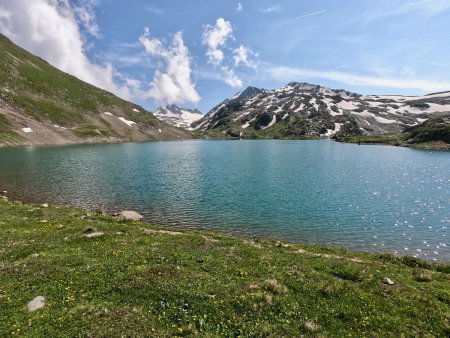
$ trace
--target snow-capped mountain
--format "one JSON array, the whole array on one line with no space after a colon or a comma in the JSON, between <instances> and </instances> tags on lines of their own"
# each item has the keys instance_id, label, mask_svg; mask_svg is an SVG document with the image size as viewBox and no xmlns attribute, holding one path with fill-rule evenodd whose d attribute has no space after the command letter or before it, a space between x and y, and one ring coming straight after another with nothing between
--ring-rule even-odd
<instances>
[{"instance_id":1,"label":"snow-capped mountain","mask_svg":"<svg viewBox=\"0 0 450 338\"><path fill-rule=\"evenodd\" d=\"M430 117L446 116L450 115L450 92L438 93L422 96L380 96L374 95L364 96L344 90L336 90L312 84L293 82L281 88L273 90L266 90L250 87L243 91L224 101L209 112L201 119L192 125L194 130L210 131L215 130L234 137L255 137L259 136L274 137L295 137L314 136L331 137L337 134L343 135L358 134L375 134L398 133L409 127L422 123Z\"/></svg>"},{"instance_id":2,"label":"snow-capped mountain","mask_svg":"<svg viewBox=\"0 0 450 338\"><path fill-rule=\"evenodd\" d=\"M179 127L185 128L189 128L192 123L202 118L203 114L199 110L195 109L191 109L181 108L175 105L168 105L164 107L159 107L153 114L159 119L169 124Z\"/></svg>"},{"instance_id":3,"label":"snow-capped mountain","mask_svg":"<svg viewBox=\"0 0 450 338\"><path fill-rule=\"evenodd\" d=\"M235 107L235 105L239 105L239 103L245 100L250 99L262 93L266 93L266 89L260 89L255 87L249 86L243 91L238 92L231 97L226 99L222 102L209 111L203 118L193 123L191 126L194 130L200 129L201 130L205 130L213 127L221 118L229 115L229 109L233 110Z\"/></svg>"}]
</instances>

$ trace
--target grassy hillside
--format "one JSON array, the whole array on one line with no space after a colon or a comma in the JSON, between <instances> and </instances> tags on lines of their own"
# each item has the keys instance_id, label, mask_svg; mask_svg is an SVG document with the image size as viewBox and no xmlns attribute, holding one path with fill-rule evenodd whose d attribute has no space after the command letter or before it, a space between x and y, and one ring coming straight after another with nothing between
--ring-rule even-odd
<instances>
[{"instance_id":1,"label":"grassy hillside","mask_svg":"<svg viewBox=\"0 0 450 338\"><path fill-rule=\"evenodd\" d=\"M58 70L46 62L14 44L4 36L0 34L0 143L8 144L8 140L22 143L24 138L32 142L39 132L49 135L56 133L70 143L86 141L118 141L156 139L167 139L181 137L186 138L190 135L179 129L171 127L159 121L151 114L142 108L121 99L110 93L88 84L76 78ZM33 133L22 133L22 127L34 126ZM118 119L120 116L137 124L130 126ZM112 115L105 115L109 111Z\"/></svg>"},{"instance_id":2,"label":"grassy hillside","mask_svg":"<svg viewBox=\"0 0 450 338\"><path fill-rule=\"evenodd\" d=\"M34 205L0 200L0 318L0 336L49 337L65 337L84 336L90 337L143 336L159 337L188 336L215 337L223 336L262 337L274 336L365 337L444 337L450 335L450 266L433 264L412 258L347 252L343 250L234 238L216 234L159 228L138 222L121 221L96 213L68 207ZM37 296L45 296L45 307L32 312L27 309L27 304Z\"/></svg>"},{"instance_id":3,"label":"grassy hillside","mask_svg":"<svg viewBox=\"0 0 450 338\"><path fill-rule=\"evenodd\" d=\"M382 144L420 148L450 150L450 117L440 117L436 118L432 118L419 125L407 128L403 133L390 135L362 135L338 137L337 140L341 142L345 142L367 144Z\"/></svg>"}]
</instances>

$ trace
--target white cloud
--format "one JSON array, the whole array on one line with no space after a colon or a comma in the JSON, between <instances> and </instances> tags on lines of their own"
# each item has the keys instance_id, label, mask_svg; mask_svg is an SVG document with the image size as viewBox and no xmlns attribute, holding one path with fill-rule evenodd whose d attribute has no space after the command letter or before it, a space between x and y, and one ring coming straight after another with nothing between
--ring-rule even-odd
<instances>
[{"instance_id":1,"label":"white cloud","mask_svg":"<svg viewBox=\"0 0 450 338\"><path fill-rule=\"evenodd\" d=\"M444 12L450 10L450 2L447 0L417 0L415 1L410 1L405 4L398 6L393 6L392 1L384 1L379 4L380 8L375 11L371 11L362 16L361 20L362 19L367 22L375 21L386 18L386 17L404 15L409 15L413 12L416 12L420 15L426 18L431 18Z\"/></svg>"},{"instance_id":2,"label":"white cloud","mask_svg":"<svg viewBox=\"0 0 450 338\"><path fill-rule=\"evenodd\" d=\"M100 30L97 23L94 9L94 5L96 4L95 0L83 0L78 6L74 6L73 9L76 17L78 21L87 32L91 35L96 37L100 37Z\"/></svg>"},{"instance_id":3,"label":"white cloud","mask_svg":"<svg viewBox=\"0 0 450 338\"><path fill-rule=\"evenodd\" d=\"M450 2L447 0L421 0L417 1L410 2L403 6L399 7L398 12L401 13L406 13L410 11L414 11L416 10L423 11L429 16L434 16L450 9Z\"/></svg>"},{"instance_id":4,"label":"white cloud","mask_svg":"<svg viewBox=\"0 0 450 338\"><path fill-rule=\"evenodd\" d=\"M200 98L191 79L191 61L188 48L184 45L183 36L181 32L175 34L170 45L166 46L160 39L150 37L150 29L146 28L144 34L139 39L148 55L156 59L161 58L165 64L165 68L164 72L156 71L150 90L145 94L145 98L150 97L162 104L185 103L183 102L197 103Z\"/></svg>"},{"instance_id":5,"label":"white cloud","mask_svg":"<svg viewBox=\"0 0 450 338\"><path fill-rule=\"evenodd\" d=\"M248 47L243 45L239 45L241 46L233 51L234 56L233 57L235 65L237 66L241 64L251 68L256 68L256 64L251 60L248 58L252 56L258 56Z\"/></svg>"},{"instance_id":6,"label":"white cloud","mask_svg":"<svg viewBox=\"0 0 450 338\"><path fill-rule=\"evenodd\" d=\"M243 7L241 3L239 2L237 6L236 10L239 12L243 10Z\"/></svg>"},{"instance_id":7,"label":"white cloud","mask_svg":"<svg viewBox=\"0 0 450 338\"><path fill-rule=\"evenodd\" d=\"M104 89L110 91L123 98L130 99L136 96L136 86L130 86L122 80L126 77L118 73L111 64L98 65L90 61L85 53L86 49L79 25L80 21L92 34L99 34L95 22L95 17L87 8L81 9L76 9L70 5L69 0L1 0L2 8L0 18L0 32L8 36L11 40L33 53L44 59L62 71L69 73L87 82Z\"/></svg>"},{"instance_id":8,"label":"white cloud","mask_svg":"<svg viewBox=\"0 0 450 338\"><path fill-rule=\"evenodd\" d=\"M221 68L225 76L224 80L229 86L237 88L242 87L243 84L241 79L235 74L233 70L225 66L222 66Z\"/></svg>"},{"instance_id":9,"label":"white cloud","mask_svg":"<svg viewBox=\"0 0 450 338\"><path fill-rule=\"evenodd\" d=\"M235 73L232 69L227 66L223 65L225 58L225 54L221 48L226 47L227 40L233 37L233 27L230 22L222 18L218 18L215 25L205 25L202 37L202 43L208 47L206 54L208 58L208 63L215 66L219 66L222 73L221 79L226 83L232 87L242 87L242 81Z\"/></svg>"},{"instance_id":10,"label":"white cloud","mask_svg":"<svg viewBox=\"0 0 450 338\"><path fill-rule=\"evenodd\" d=\"M0 20L9 20L11 16L11 13L4 8L5 7L0 6Z\"/></svg>"},{"instance_id":11,"label":"white cloud","mask_svg":"<svg viewBox=\"0 0 450 338\"><path fill-rule=\"evenodd\" d=\"M450 82L440 82L425 80L420 80L409 78L402 79L394 78L386 78L366 76L336 71L318 71L300 68L280 67L272 67L267 69L267 72L275 79L281 81L296 81L302 78L325 79L339 82L350 85L373 87L404 89L416 89L428 92L446 91L450 89Z\"/></svg>"},{"instance_id":12,"label":"white cloud","mask_svg":"<svg viewBox=\"0 0 450 338\"><path fill-rule=\"evenodd\" d=\"M232 38L233 28L230 22L222 18L218 18L214 26L210 25L206 25L203 32L202 39L202 43L208 47L206 54L208 57L208 62L217 65L221 64L224 58L224 54L220 47L224 47L228 39Z\"/></svg>"},{"instance_id":13,"label":"white cloud","mask_svg":"<svg viewBox=\"0 0 450 338\"><path fill-rule=\"evenodd\" d=\"M260 10L262 13L266 13L279 12L281 11L281 7L278 5L270 5L272 6L265 7Z\"/></svg>"}]
</instances>

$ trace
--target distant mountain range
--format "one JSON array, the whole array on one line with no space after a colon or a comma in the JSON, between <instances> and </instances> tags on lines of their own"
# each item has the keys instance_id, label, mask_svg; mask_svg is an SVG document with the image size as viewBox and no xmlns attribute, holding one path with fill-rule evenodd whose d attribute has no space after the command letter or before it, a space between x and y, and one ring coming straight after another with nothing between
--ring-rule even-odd
<instances>
[{"instance_id":1,"label":"distant mountain range","mask_svg":"<svg viewBox=\"0 0 450 338\"><path fill-rule=\"evenodd\" d=\"M355 135L374 135L399 133L408 128L422 123L431 117L450 116L450 92L437 93L423 96L384 96L374 95L366 96L339 89L338 90L307 83L292 82L281 88L272 90L249 87L224 101L215 107L202 118L192 124L192 128L199 132L204 132L210 136L223 136L247 138L290 138L329 137Z\"/></svg>"},{"instance_id":2,"label":"distant mountain range","mask_svg":"<svg viewBox=\"0 0 450 338\"><path fill-rule=\"evenodd\" d=\"M225 100L203 116L201 112L172 105L158 108L154 115L139 106L121 99L106 91L99 89L61 71L19 47L0 33L0 146L32 144L55 144L101 142L114 142L179 139L196 137L271 138L311 138L322 137L344 139L351 136L397 134L411 130L400 139L414 135L410 128L435 118L444 118L426 125L420 131L418 140L431 138L437 141L447 142L449 130L450 102L450 91L420 96L387 96L373 95L365 96L340 89L334 89L306 83L292 82L279 89L271 90L249 87Z\"/></svg>"},{"instance_id":3,"label":"distant mountain range","mask_svg":"<svg viewBox=\"0 0 450 338\"><path fill-rule=\"evenodd\" d=\"M171 125L188 129L193 122L197 121L203 117L203 114L199 110L195 109L180 108L175 105L168 105L164 107L159 107L153 114L159 119Z\"/></svg>"},{"instance_id":4,"label":"distant mountain range","mask_svg":"<svg viewBox=\"0 0 450 338\"><path fill-rule=\"evenodd\" d=\"M187 131L169 125L160 121L143 108L121 99L106 91L99 89L61 71L16 45L0 33L0 146L13 145L86 143L95 142L115 142L157 140L166 140L193 137Z\"/></svg>"}]
</instances>

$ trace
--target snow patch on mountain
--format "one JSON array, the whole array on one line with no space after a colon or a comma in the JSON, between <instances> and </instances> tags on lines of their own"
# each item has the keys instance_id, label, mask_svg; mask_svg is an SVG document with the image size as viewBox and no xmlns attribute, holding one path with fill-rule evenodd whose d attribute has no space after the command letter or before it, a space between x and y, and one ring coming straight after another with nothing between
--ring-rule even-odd
<instances>
[{"instance_id":1,"label":"snow patch on mountain","mask_svg":"<svg viewBox=\"0 0 450 338\"><path fill-rule=\"evenodd\" d=\"M157 118L167 123L177 127L185 128L189 129L192 123L197 121L203 117L203 115L200 111L196 109L192 109L180 108L175 105L169 105L167 106L158 108L154 113Z\"/></svg>"},{"instance_id":2,"label":"snow patch on mountain","mask_svg":"<svg viewBox=\"0 0 450 338\"><path fill-rule=\"evenodd\" d=\"M297 82L292 82L280 88L272 90L267 90L250 87L226 99L215 107L201 119L193 124L194 129L205 131L214 128L231 136L238 135L242 137L255 137L259 131L269 128L276 124L280 124L279 128L274 129L274 136L283 137L309 136L314 137L331 137L337 133L352 134L385 134L402 132L405 128L418 124L431 117L446 116L450 115L450 92L416 96L409 96L371 95L365 96L342 89L333 89L313 84Z\"/></svg>"}]
</instances>

